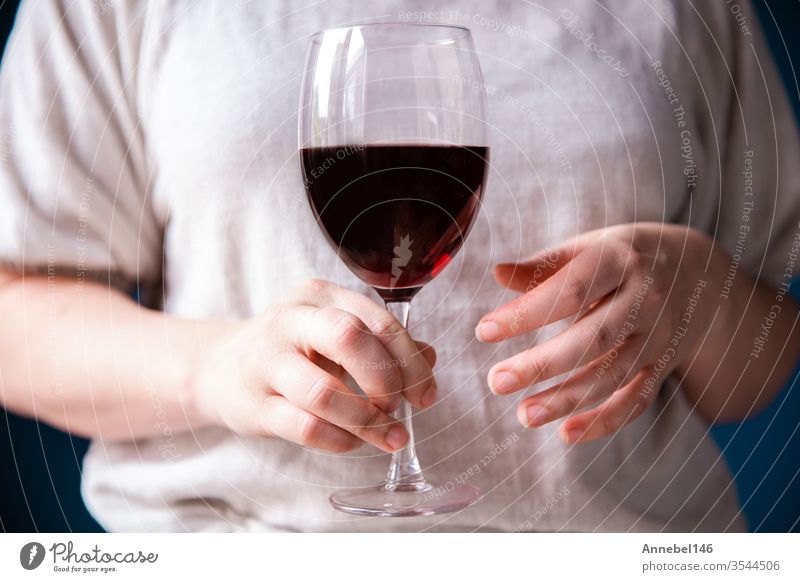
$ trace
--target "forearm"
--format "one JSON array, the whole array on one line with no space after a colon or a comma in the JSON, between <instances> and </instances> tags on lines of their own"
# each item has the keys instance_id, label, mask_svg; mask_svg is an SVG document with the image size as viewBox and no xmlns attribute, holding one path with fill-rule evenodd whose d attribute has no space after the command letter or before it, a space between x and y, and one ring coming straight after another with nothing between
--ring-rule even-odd
<instances>
[{"instance_id":1,"label":"forearm","mask_svg":"<svg viewBox=\"0 0 800 582\"><path fill-rule=\"evenodd\" d=\"M718 250L714 250L708 273L709 282L699 306L717 315L706 334L703 330L700 348L683 361L678 371L683 377L683 387L689 399L697 405L698 412L711 422L738 421L759 411L769 404L785 384L800 358L800 330L798 326L798 307L790 295L763 283L757 284L743 270L736 273L729 293L721 294L731 258Z\"/></svg>"},{"instance_id":2,"label":"forearm","mask_svg":"<svg viewBox=\"0 0 800 582\"><path fill-rule=\"evenodd\" d=\"M225 322L184 320L140 307L123 294L104 286L87 282L79 286L72 280L39 276L21 277L0 272L0 313L4 322L0 332L0 396L5 407L14 412L41 420L66 431L88 437L131 439L170 431L175 432L202 425L203 421L194 409L189 391L192 370L199 355L225 333Z\"/></svg>"}]
</instances>

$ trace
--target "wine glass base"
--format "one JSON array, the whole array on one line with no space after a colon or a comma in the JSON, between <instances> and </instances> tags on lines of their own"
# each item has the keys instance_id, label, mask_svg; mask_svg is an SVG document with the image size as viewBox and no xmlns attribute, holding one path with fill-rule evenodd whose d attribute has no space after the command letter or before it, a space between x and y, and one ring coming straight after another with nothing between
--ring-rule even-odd
<instances>
[{"instance_id":1,"label":"wine glass base","mask_svg":"<svg viewBox=\"0 0 800 582\"><path fill-rule=\"evenodd\" d=\"M393 517L403 517L422 516L455 512L474 504L483 496L479 489L471 485L449 483L445 486L436 486L436 484L424 483L407 486L393 487L385 483L367 488L349 489L337 491L330 496L330 502L335 509L352 514L368 516Z\"/></svg>"}]
</instances>

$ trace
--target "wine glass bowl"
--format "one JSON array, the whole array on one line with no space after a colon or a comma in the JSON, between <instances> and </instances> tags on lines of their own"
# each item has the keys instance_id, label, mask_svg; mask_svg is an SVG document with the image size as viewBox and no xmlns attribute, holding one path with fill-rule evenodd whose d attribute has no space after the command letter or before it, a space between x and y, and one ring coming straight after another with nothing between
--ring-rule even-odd
<instances>
[{"instance_id":1,"label":"wine glass bowl","mask_svg":"<svg viewBox=\"0 0 800 582\"><path fill-rule=\"evenodd\" d=\"M314 179L305 178L308 196L317 221L343 261L357 277L374 288L385 301L409 300L425 284L443 270L462 244L478 210L485 172L486 148L442 145L398 144L380 144L343 148L308 148L302 150L303 168L319 168L328 160L335 160L326 171Z\"/></svg>"},{"instance_id":2,"label":"wine glass bowl","mask_svg":"<svg viewBox=\"0 0 800 582\"><path fill-rule=\"evenodd\" d=\"M388 310L407 328L410 300L426 284L439 274L460 249L477 215L486 182L489 151L486 138L485 107L482 77L470 30L456 26L408 23L382 23L336 28L316 33L310 40L303 80L298 127L301 170L308 199L320 229L348 268L382 297ZM397 415L412 436L405 448L394 453L386 481L378 486L340 490L330 497L335 508L362 515L403 516L444 513L463 509L478 500L481 494L473 485L448 483L440 487L425 480L415 453L410 405L404 400Z\"/></svg>"}]
</instances>

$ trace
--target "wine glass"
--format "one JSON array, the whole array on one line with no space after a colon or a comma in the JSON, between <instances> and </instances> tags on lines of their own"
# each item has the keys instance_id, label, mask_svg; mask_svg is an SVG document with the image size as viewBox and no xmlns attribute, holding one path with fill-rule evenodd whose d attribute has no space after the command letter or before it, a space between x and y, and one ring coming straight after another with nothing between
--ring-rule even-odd
<instances>
[{"instance_id":1,"label":"wine glass","mask_svg":"<svg viewBox=\"0 0 800 582\"><path fill-rule=\"evenodd\" d=\"M379 23L327 29L311 36L306 60L299 115L299 143L301 167L307 196L319 226L346 266L381 296L388 310L407 328L411 298L443 269L462 245L474 221L485 186L489 152L486 139L484 86L470 31L462 27L435 24ZM482 493L472 485L450 481L438 486L424 478L414 447L411 405L404 399L395 417L403 422L411 437L406 447L393 454L387 478L381 485L336 491L329 499L338 510L363 515L396 516L426 515L456 511L477 502Z\"/></svg>"}]
</instances>

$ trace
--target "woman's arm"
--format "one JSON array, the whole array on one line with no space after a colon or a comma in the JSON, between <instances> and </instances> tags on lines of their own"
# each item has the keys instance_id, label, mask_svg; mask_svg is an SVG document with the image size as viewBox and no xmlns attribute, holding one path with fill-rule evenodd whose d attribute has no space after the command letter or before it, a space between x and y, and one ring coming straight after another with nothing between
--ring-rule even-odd
<instances>
[{"instance_id":1,"label":"woman's arm","mask_svg":"<svg viewBox=\"0 0 800 582\"><path fill-rule=\"evenodd\" d=\"M99 284L76 285L73 279L14 275L0 270L0 313L5 324L0 328L0 372L2 404L10 410L42 420L71 433L100 438L127 439L157 435L168 427L171 432L217 425L242 434L280 437L304 445L340 453L366 442L390 452L403 447L408 438L405 429L388 414L397 408L402 394L417 407L432 405L436 391L431 369L436 356L430 346L415 343L395 318L364 296L322 281L311 281L298 288L285 302L270 307L264 315L245 321L186 320L140 307L122 294ZM346 373L353 377L369 398L362 398L342 381Z\"/></svg>"},{"instance_id":2,"label":"woman's arm","mask_svg":"<svg viewBox=\"0 0 800 582\"><path fill-rule=\"evenodd\" d=\"M231 332L231 323L215 321L188 321L140 307L123 294L106 286L90 282L80 285L68 278L22 275L0 270L0 313L4 322L0 330L0 365L3 405L16 413L37 418L68 432L82 436L127 439L152 435L162 430L165 420L173 432L205 425L187 392L191 372L197 364L196 355L205 353L220 339Z\"/></svg>"},{"instance_id":3,"label":"woman's arm","mask_svg":"<svg viewBox=\"0 0 800 582\"><path fill-rule=\"evenodd\" d=\"M800 330L798 305L784 287L780 290L766 283L757 283L744 271L736 272L729 292L722 293L725 282L729 280L730 257L716 248L711 253L708 272L708 298L702 300L702 308L716 312L706 336L701 339L695 354L681 362L677 371L683 378L682 387L699 412L710 422L738 421L759 411L769 404L785 384L800 359ZM711 240L697 233L697 251L704 257L708 256L713 244ZM787 277L785 286L791 282Z\"/></svg>"}]
</instances>

